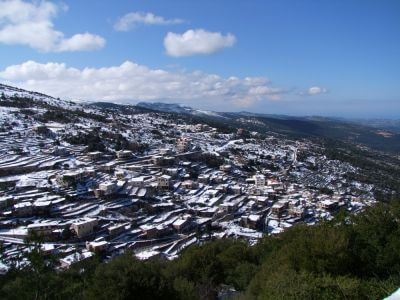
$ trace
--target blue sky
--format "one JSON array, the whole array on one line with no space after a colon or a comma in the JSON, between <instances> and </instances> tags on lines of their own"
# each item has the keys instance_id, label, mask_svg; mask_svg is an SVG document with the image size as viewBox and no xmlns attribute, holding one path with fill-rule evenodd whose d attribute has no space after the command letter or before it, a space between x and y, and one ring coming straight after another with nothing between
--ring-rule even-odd
<instances>
[{"instance_id":1,"label":"blue sky","mask_svg":"<svg viewBox=\"0 0 400 300\"><path fill-rule=\"evenodd\" d=\"M333 1L284 0L280 1L264 0L241 1L221 0L193 0L71 1L59 2L44 1L0 0L0 81L70 99L132 103L139 101L162 101L187 104L199 108L223 111L248 111L297 115L320 115L350 117L400 117L400 1L341 0Z\"/></svg>"}]
</instances>

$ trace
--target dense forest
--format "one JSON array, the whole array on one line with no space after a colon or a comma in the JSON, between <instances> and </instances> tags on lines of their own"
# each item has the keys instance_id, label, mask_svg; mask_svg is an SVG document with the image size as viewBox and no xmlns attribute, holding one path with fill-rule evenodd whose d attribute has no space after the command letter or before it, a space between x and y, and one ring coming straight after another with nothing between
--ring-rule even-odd
<instances>
[{"instance_id":1,"label":"dense forest","mask_svg":"<svg viewBox=\"0 0 400 300\"><path fill-rule=\"evenodd\" d=\"M40 250L40 242L23 259L27 259L30 263L23 266L17 262L8 273L0 277L0 299L206 299L216 299L224 293L230 295L231 299L382 299L400 287L400 204L393 202L389 204L381 203L355 216L349 216L344 211L339 213L334 220L314 226L296 226L279 235L266 237L253 247L242 241L228 239L218 240L188 248L177 259L170 261L158 258L142 261L135 259L131 252L102 263L100 255L64 271L54 271L57 257L44 257Z\"/></svg>"}]
</instances>

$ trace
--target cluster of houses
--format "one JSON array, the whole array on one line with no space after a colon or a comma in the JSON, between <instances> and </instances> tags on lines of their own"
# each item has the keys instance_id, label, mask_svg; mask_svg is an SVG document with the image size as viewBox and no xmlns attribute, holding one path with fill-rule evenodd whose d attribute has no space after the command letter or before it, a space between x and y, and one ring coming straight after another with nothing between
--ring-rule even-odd
<instances>
[{"instance_id":1,"label":"cluster of houses","mask_svg":"<svg viewBox=\"0 0 400 300\"><path fill-rule=\"evenodd\" d=\"M350 165L339 161L330 161L313 150L313 145L276 137L258 138L256 132L244 141L242 128L230 135L204 124L188 124L180 120L174 121L156 113L122 116L120 122L126 122L123 135L149 145L149 151L137 152L128 149L99 151L88 151L86 146L69 144L61 139L65 132L90 130L84 125L46 124L51 133L43 135L33 121L23 126L22 121L0 139L0 239L6 257L10 258L32 238L41 238L45 251L59 254L61 268L67 268L77 262L91 257L95 253L100 253L107 259L131 249L140 260L157 255L171 260L188 246L206 240L230 236L254 243L264 235L277 234L296 224L313 224L325 219L329 219L340 209L356 212L374 201L371 185L348 180L345 173L358 171ZM117 130L110 125L103 125L103 130ZM298 153L302 153L305 158L298 162ZM157 130L163 135L151 134Z\"/></svg>"}]
</instances>

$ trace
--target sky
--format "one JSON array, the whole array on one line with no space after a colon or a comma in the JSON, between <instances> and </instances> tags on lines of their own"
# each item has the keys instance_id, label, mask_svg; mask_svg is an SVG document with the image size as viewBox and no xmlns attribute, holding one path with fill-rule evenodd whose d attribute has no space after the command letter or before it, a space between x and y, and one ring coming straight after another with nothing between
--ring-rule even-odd
<instances>
[{"instance_id":1,"label":"sky","mask_svg":"<svg viewBox=\"0 0 400 300\"><path fill-rule=\"evenodd\" d=\"M180 103L197 108L218 111L247 111L271 114L308 115L367 118L400 118L400 0L278 0L116 0L112 1L90 0L52 1L0 0L0 82L66 99L82 101L103 101L134 104L140 101Z\"/></svg>"}]
</instances>

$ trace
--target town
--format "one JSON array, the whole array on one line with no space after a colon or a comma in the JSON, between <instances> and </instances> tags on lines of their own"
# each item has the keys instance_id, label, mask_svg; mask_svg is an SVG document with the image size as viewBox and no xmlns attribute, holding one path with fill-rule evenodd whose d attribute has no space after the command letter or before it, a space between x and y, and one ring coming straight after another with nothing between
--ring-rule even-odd
<instances>
[{"instance_id":1,"label":"town","mask_svg":"<svg viewBox=\"0 0 400 300\"><path fill-rule=\"evenodd\" d=\"M251 246L265 235L276 235L297 224L315 225L324 220L331 220L334 214L343 209L351 213L356 213L375 202L373 185L354 180L350 175L360 171L348 163L328 159L318 146L307 140L297 140L267 132L263 134L242 128L229 133L205 123L193 123L177 115L141 110L130 113L119 113L93 106L74 103L2 85L0 104L0 240L3 250L1 266L4 272L20 253L29 252L34 240L40 240L44 253L57 254L60 268L67 268L98 253L105 261L130 249L139 260L156 256L168 259L175 259L184 248L209 240L229 237L246 240Z\"/></svg>"}]
</instances>

